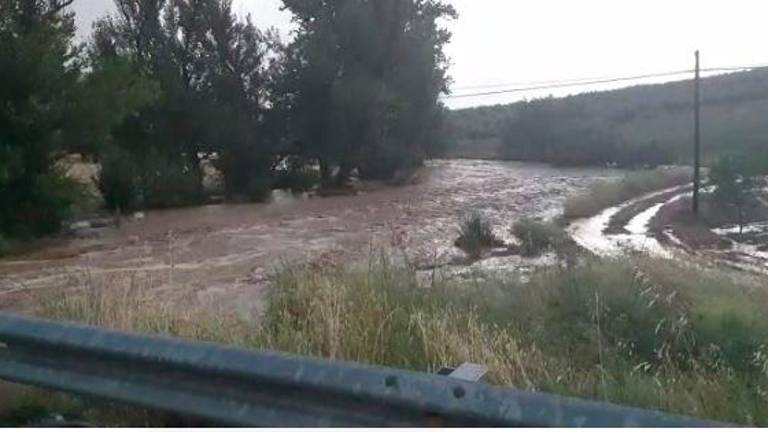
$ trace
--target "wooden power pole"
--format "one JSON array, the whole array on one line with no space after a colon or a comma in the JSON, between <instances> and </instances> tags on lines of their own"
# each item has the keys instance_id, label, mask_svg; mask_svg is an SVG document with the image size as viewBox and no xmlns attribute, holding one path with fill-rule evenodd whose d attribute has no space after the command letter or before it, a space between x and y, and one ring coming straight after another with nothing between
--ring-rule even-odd
<instances>
[{"instance_id":1,"label":"wooden power pole","mask_svg":"<svg viewBox=\"0 0 768 432\"><path fill-rule=\"evenodd\" d=\"M694 214L698 214L699 210L700 176L700 166L701 162L700 157L700 58L698 49L695 53L695 69L694 92L694 164L693 187L692 209Z\"/></svg>"}]
</instances>

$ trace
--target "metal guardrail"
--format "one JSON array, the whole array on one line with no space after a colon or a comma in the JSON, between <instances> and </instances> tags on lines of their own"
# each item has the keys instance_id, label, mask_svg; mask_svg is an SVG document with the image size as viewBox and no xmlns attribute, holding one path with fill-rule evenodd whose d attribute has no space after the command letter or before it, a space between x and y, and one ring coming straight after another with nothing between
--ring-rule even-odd
<instances>
[{"instance_id":1,"label":"metal guardrail","mask_svg":"<svg viewBox=\"0 0 768 432\"><path fill-rule=\"evenodd\" d=\"M212 344L141 335L0 314L0 379L109 400L185 415L223 425L274 426L583 426L699 427L720 425L712 422L643 410L463 381L446 376L432 375L344 362L335 362L270 352L250 351Z\"/></svg>"}]
</instances>

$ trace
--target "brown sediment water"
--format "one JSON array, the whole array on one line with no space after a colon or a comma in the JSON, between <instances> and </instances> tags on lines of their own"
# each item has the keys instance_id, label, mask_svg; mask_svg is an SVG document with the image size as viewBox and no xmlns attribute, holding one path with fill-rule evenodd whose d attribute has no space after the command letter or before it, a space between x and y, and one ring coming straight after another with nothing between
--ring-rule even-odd
<instances>
[{"instance_id":1,"label":"brown sediment water","mask_svg":"<svg viewBox=\"0 0 768 432\"><path fill-rule=\"evenodd\" d=\"M97 239L59 239L25 255L0 260L0 304L8 304L8 298L17 293L75 288L84 284L118 284L128 278L148 285L160 295L192 295L204 301L222 302L245 311L258 310L264 300L268 277L273 269L286 261L307 260L342 262L361 258L376 244L403 250L413 261L439 260L458 251L453 248L459 215L468 210L482 210L493 222L499 236L509 238L508 229L520 217L552 217L560 214L564 201L569 195L583 191L596 181L621 177L618 170L587 168L560 169L538 164L469 160L436 160L428 162L421 183L399 187L382 188L352 196L321 198L295 198L282 194L270 204L216 205L146 212L143 218L126 220L120 228Z\"/></svg>"},{"instance_id":2,"label":"brown sediment water","mask_svg":"<svg viewBox=\"0 0 768 432\"><path fill-rule=\"evenodd\" d=\"M673 256L672 251L659 243L649 231L649 224L663 206L682 198L686 193L673 193L684 189L678 186L650 193L613 207L608 208L593 217L576 220L568 227L568 232L579 245L599 256L610 257L615 257L627 252L642 252L661 257L668 258ZM631 217L623 229L624 233L608 233L607 230L612 219L622 210L640 202L658 200L660 202L653 202L646 208ZM672 194L671 198L666 196Z\"/></svg>"}]
</instances>

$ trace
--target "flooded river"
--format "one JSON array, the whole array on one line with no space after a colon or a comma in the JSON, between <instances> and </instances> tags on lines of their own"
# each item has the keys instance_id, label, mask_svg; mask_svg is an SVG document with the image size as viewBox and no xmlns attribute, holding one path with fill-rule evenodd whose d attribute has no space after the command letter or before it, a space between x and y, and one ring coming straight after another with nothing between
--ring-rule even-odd
<instances>
[{"instance_id":1,"label":"flooded river","mask_svg":"<svg viewBox=\"0 0 768 432\"><path fill-rule=\"evenodd\" d=\"M148 212L142 220L126 220L119 229L95 239L65 239L53 240L29 254L0 260L0 303L8 307L12 299L33 291L42 292L52 289L76 289L91 283L117 287L135 283L150 288L160 296L193 296L202 301L222 302L249 310L258 310L263 301L269 273L282 263L297 260L311 260L319 265L363 257L372 246L380 245L402 249L415 261L439 260L457 252L452 246L456 236L458 217L467 210L482 210L493 220L499 235L507 237L508 228L520 217L553 217L559 213L567 196L582 191L595 181L620 177L620 171L592 168L558 169L543 165L492 161L460 160L437 160L428 163L421 181L417 184L395 188L383 188L353 196L305 199L279 193L270 204L236 205L215 205L192 208Z\"/></svg>"}]
</instances>

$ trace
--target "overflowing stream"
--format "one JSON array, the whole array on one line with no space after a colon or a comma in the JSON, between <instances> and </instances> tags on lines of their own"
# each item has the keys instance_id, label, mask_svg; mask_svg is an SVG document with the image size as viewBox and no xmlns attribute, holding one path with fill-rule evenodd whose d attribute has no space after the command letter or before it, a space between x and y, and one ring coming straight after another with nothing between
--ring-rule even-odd
<instances>
[{"instance_id":1,"label":"overflowing stream","mask_svg":"<svg viewBox=\"0 0 768 432\"><path fill-rule=\"evenodd\" d=\"M148 212L140 218L124 220L119 229L108 230L93 238L62 238L47 241L27 254L0 260L0 304L8 305L31 292L80 288L93 285L121 287L132 286L151 289L161 296L192 296L201 301L221 302L245 310L258 309L263 301L268 278L274 268L286 262L309 261L321 266L358 259L379 245L403 251L413 262L426 263L447 260L458 252L453 245L457 235L457 219L468 210L481 210L491 219L499 237L509 239L508 228L521 217L549 218L560 214L566 197L585 190L596 181L620 178L622 171L591 168L560 169L538 164L471 160L435 160L428 163L419 183L395 188L381 187L353 196L310 198L281 193L269 204L233 205L216 205ZM500 264L492 259L486 265L516 265L508 260Z\"/></svg>"}]
</instances>

